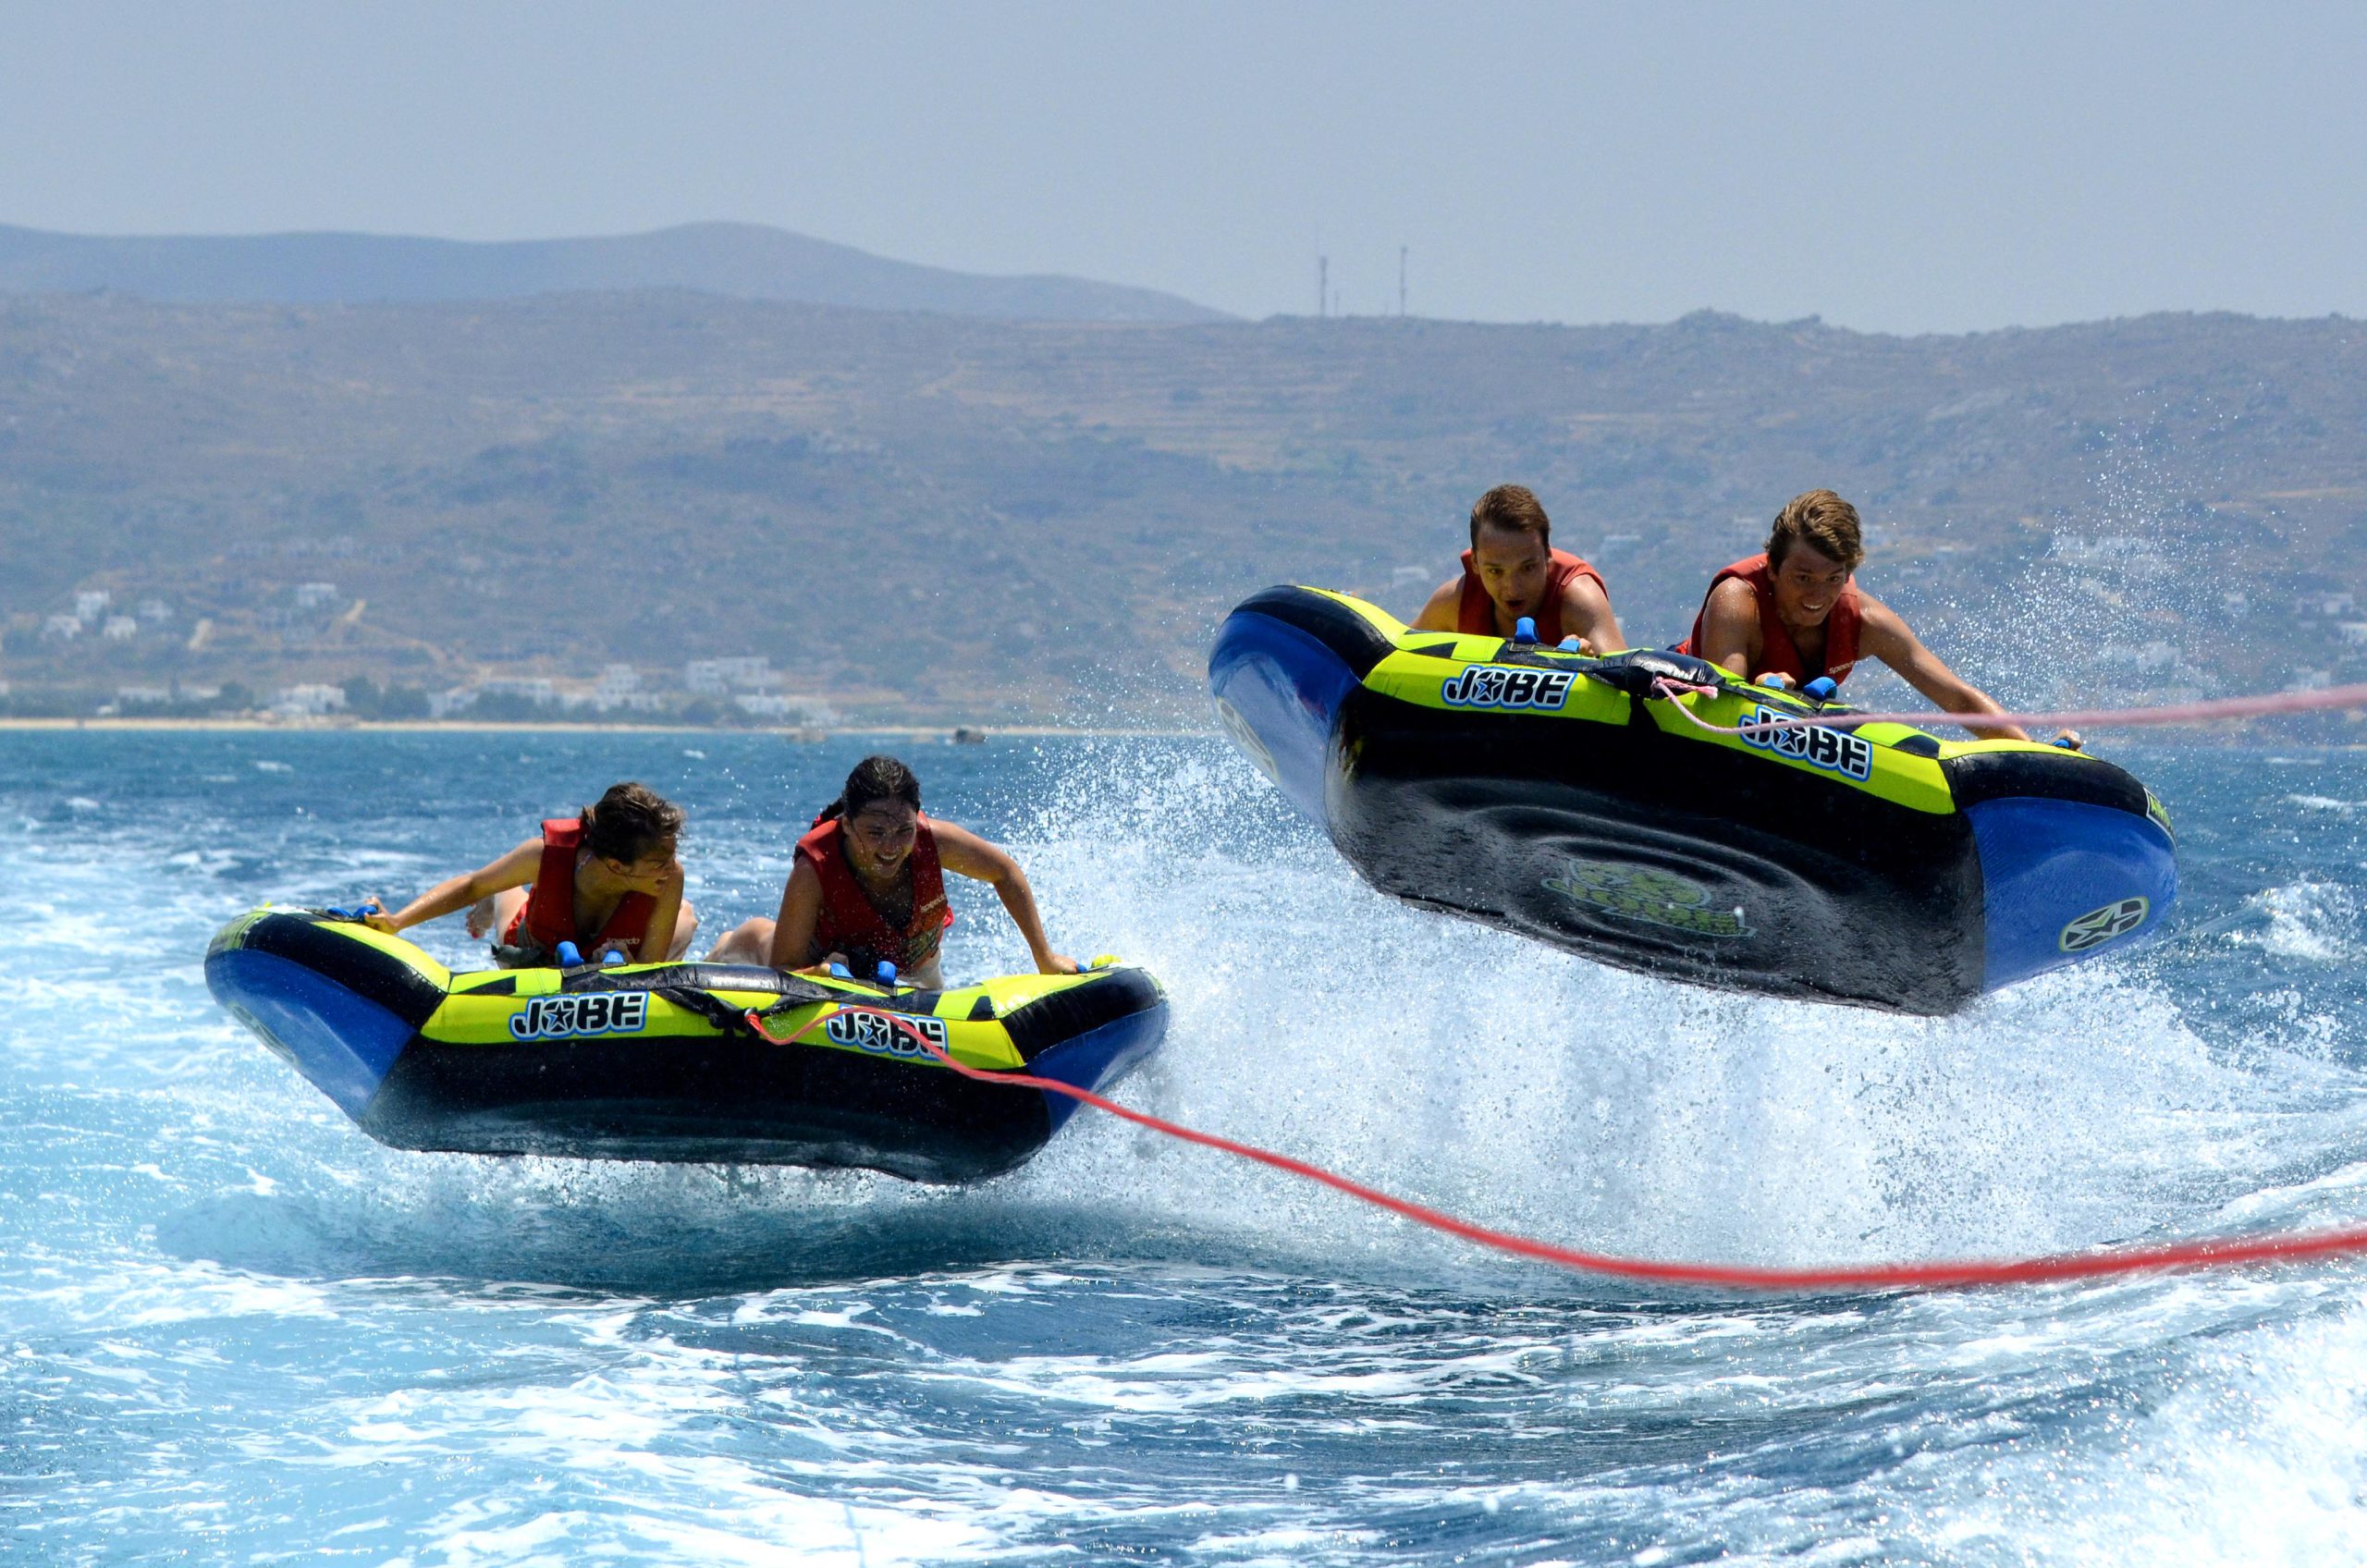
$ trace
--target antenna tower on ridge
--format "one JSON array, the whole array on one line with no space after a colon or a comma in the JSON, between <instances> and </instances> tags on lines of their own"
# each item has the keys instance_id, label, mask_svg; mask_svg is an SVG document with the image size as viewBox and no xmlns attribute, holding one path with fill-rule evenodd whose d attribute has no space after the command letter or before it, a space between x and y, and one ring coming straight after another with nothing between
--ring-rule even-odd
<instances>
[{"instance_id":1,"label":"antenna tower on ridge","mask_svg":"<svg viewBox=\"0 0 2367 1568\"><path fill-rule=\"evenodd\" d=\"M1398 297L1399 315L1402 320L1406 314L1406 290L1407 246L1400 245L1400 263L1398 287Z\"/></svg>"},{"instance_id":2,"label":"antenna tower on ridge","mask_svg":"<svg viewBox=\"0 0 2367 1568\"><path fill-rule=\"evenodd\" d=\"M1318 255L1318 318L1328 316L1329 288L1328 283L1328 256Z\"/></svg>"}]
</instances>

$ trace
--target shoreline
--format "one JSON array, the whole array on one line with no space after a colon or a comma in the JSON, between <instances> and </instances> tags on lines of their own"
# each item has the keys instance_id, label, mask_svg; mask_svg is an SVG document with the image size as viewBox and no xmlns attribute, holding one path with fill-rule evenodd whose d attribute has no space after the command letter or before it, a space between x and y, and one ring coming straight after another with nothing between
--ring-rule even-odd
<instances>
[{"instance_id":1,"label":"shoreline","mask_svg":"<svg viewBox=\"0 0 2367 1568\"><path fill-rule=\"evenodd\" d=\"M0 717L0 732L163 732L313 735L356 732L541 735L623 735L703 737L765 736L794 745L825 744L840 739L875 738L915 743L958 744L957 731L990 740L1099 739L1222 741L1221 729L1161 727L1029 725L848 725L822 730L788 727L736 727L519 721L314 719L311 718L118 717ZM2367 753L2367 742L2275 740L2266 742L2337 753ZM2216 738L2191 737L2199 744L2225 746L2254 742L2231 732Z\"/></svg>"},{"instance_id":2,"label":"shoreline","mask_svg":"<svg viewBox=\"0 0 2367 1568\"><path fill-rule=\"evenodd\" d=\"M305 719L247 717L0 717L0 731L143 731L321 733L366 732L430 733L632 734L712 736L769 736L797 743L823 743L840 737L885 737L953 743L957 731L980 736L982 740L1065 738L1221 739L1217 729L1038 725L843 725L822 730L794 727L738 727L520 721Z\"/></svg>"}]
</instances>

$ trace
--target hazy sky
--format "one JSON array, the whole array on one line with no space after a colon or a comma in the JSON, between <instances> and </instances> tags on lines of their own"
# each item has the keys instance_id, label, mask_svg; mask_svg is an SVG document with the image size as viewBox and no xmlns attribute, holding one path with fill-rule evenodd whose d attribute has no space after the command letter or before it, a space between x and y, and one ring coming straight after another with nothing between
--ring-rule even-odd
<instances>
[{"instance_id":1,"label":"hazy sky","mask_svg":"<svg viewBox=\"0 0 2367 1568\"><path fill-rule=\"evenodd\" d=\"M2367 6L2352 5L1138 5L435 4L0 4L0 222L89 233L236 233L318 227L487 239L625 232L708 217L762 222L915 261L984 272L1061 272L1156 287L1246 315L1313 311L1318 252L1349 312L1395 309L1398 247L1408 246L1413 312L1465 319L1657 322L1702 307L1903 332L2035 325L2167 309L2367 314Z\"/></svg>"}]
</instances>

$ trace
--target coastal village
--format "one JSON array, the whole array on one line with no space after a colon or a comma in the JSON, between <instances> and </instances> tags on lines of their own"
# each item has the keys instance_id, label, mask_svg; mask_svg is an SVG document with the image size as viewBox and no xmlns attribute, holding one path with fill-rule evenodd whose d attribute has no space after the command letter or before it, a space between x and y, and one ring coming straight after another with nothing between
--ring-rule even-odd
<instances>
[{"instance_id":1,"label":"coastal village","mask_svg":"<svg viewBox=\"0 0 2367 1568\"><path fill-rule=\"evenodd\" d=\"M11 615L4 624L8 660L0 666L0 717L43 719L263 721L294 725L367 723L578 723L762 728L816 734L849 722L848 713L758 654L697 658L662 667L610 659L585 675L485 666L410 679L372 673L384 661L361 636L369 605L329 581L305 581L229 610L196 615L154 594L123 597L105 588L80 588L51 613ZM2295 636L2282 690L2309 691L2367 680L2367 615L2358 592L2311 587L2278 604L2236 587L2194 600L2184 616L2157 610L2134 629L2091 642L2082 661L2098 690L2116 700L2184 703L2231 693L2209 660L2214 640L2235 636L2256 612L2287 617ZM2064 535L2055 537L2038 568L2075 619L2081 609L2111 617L2142 582L2154 602L2170 564L2145 537ZM276 665L314 665L301 679L244 680L219 673L232 648L267 646ZM1892 594L1933 587L1950 560L1943 552L1895 564ZM1429 568L1409 564L1369 592L1390 602L1412 599L1426 584ZM2362 717L2356 710L2303 721L2345 740ZM1613 563L1641 543L1635 534L1612 534L1595 549L1596 558ZM1931 623L1947 629L1956 618L1943 607Z\"/></svg>"},{"instance_id":2,"label":"coastal village","mask_svg":"<svg viewBox=\"0 0 2367 1568\"><path fill-rule=\"evenodd\" d=\"M838 724L842 717L828 700L796 690L764 655L694 659L660 670L612 660L586 678L489 672L449 684L381 683L366 674L271 684L186 677L174 671L195 665L215 643L225 617L188 617L161 596L143 596L126 606L105 588L74 592L69 606L39 618L15 616L6 627L13 649L31 631L34 660L49 680L29 682L0 678L0 698L15 717L118 719L208 717L304 721L629 722L754 726L815 731ZM267 628L283 643L318 646L332 664L337 634L360 625L367 601L345 598L335 582L316 581L293 585L284 604L248 617L238 631L247 640ZM91 668L107 663L132 664L152 674L107 686L89 680Z\"/></svg>"}]
</instances>

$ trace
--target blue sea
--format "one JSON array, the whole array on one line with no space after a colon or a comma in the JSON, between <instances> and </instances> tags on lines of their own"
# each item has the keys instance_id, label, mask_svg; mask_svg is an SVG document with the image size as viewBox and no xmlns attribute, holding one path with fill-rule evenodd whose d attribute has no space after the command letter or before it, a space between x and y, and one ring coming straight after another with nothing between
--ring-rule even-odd
<instances>
[{"instance_id":1,"label":"blue sea","mask_svg":"<svg viewBox=\"0 0 2367 1568\"><path fill-rule=\"evenodd\" d=\"M710 933L774 906L795 835L866 746L740 734L11 733L0 738L0 901L11 971L0 1085L0 1556L28 1563L534 1564L2310 1563L2367 1561L2367 1265L2349 1262L1964 1293L1754 1297L1649 1289L1516 1263L1417 1231L1338 1195L1086 1111L1020 1173L963 1190L867 1175L407 1154L378 1147L209 999L200 961L215 927L258 903L402 900L632 777L685 803L691 892ZM1119 1091L1129 1104L1306 1158L1481 1221L1600 1251L1774 1264L2025 1255L2133 1240L2367 1221L2367 754L2275 743L2110 747L2158 790L2179 826L2185 893L2166 939L1928 1021L1720 995L1614 972L1374 895L1220 743L1097 739L906 747L935 811L1013 846L1066 952L1117 952L1162 976L1174 1007L1165 1052ZM1023 967L1025 950L997 907L963 888L948 970L973 977ZM447 962L474 964L456 917L418 934Z\"/></svg>"}]
</instances>

